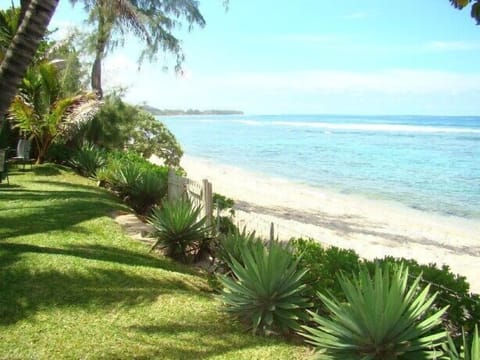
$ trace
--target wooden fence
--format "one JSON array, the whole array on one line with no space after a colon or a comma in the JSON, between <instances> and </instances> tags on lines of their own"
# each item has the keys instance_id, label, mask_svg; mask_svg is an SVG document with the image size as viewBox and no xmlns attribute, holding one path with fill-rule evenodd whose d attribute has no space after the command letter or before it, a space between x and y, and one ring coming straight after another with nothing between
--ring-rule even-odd
<instances>
[{"instance_id":1,"label":"wooden fence","mask_svg":"<svg viewBox=\"0 0 480 360\"><path fill-rule=\"evenodd\" d=\"M216 227L216 233L218 233L220 212L218 205L217 208L217 224L214 224L213 211L213 198L212 185L208 180L204 180L200 183L184 177L176 175L174 169L169 169L168 180L168 200L175 200L185 196L189 198L195 206L200 206L202 209L201 216L207 216L207 225L212 225ZM263 220L262 218L257 218L254 224L246 224L241 221L236 225L240 226L245 225L251 230L257 231L257 234L268 240L273 241L278 238L278 234L275 233L275 226L273 222ZM288 240L288 238L284 238L283 240Z\"/></svg>"},{"instance_id":2,"label":"wooden fence","mask_svg":"<svg viewBox=\"0 0 480 360\"><path fill-rule=\"evenodd\" d=\"M209 226L213 225L213 199L212 184L206 179L200 183L181 176L176 175L174 169L169 169L168 178L168 200L174 200L186 196L190 199L195 206L200 206L202 210L201 214L207 218L207 225Z\"/></svg>"}]
</instances>

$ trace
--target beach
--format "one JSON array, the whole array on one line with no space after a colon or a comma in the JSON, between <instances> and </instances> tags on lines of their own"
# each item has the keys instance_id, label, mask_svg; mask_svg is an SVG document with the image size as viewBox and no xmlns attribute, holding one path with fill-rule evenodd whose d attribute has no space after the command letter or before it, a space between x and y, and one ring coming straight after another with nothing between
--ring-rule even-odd
<instances>
[{"instance_id":1,"label":"beach","mask_svg":"<svg viewBox=\"0 0 480 360\"><path fill-rule=\"evenodd\" d=\"M181 164L190 179L198 181L208 179L213 185L213 191L235 200L235 221L240 225L256 231L258 235L268 236L273 221L275 229L275 236L282 240L286 240L292 237L310 237L328 246L336 246L355 250L362 257L368 259L380 258L387 255L414 259L423 264L433 263L449 265L453 272L466 276L471 286L471 292L480 293L480 220L450 216L413 209L398 202L373 199L364 196L338 193L325 189L245 170L239 167L217 163L203 158L186 155L182 160Z\"/></svg>"}]
</instances>

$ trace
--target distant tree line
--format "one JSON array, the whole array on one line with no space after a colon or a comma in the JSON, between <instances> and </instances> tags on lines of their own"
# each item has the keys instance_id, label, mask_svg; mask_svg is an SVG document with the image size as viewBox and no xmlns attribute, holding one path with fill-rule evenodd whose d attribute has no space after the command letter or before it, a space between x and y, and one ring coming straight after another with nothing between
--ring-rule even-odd
<instances>
[{"instance_id":1,"label":"distant tree line","mask_svg":"<svg viewBox=\"0 0 480 360\"><path fill-rule=\"evenodd\" d=\"M146 111L154 115L160 116L171 115L169 116L188 115L241 115L245 114L241 111L233 110L206 110L190 109L186 110L172 109L160 109L147 105L142 105L141 108Z\"/></svg>"}]
</instances>

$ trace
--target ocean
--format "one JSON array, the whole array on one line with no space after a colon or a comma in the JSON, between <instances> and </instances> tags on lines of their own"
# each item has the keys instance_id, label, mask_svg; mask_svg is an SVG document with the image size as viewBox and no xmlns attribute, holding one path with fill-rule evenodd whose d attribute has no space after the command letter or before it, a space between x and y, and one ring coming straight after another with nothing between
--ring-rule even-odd
<instances>
[{"instance_id":1,"label":"ocean","mask_svg":"<svg viewBox=\"0 0 480 360\"><path fill-rule=\"evenodd\" d=\"M345 194L354 194L374 199L398 202L409 207L429 212L480 220L480 117L400 116L277 115L268 116L248 115L229 116L200 116L158 117L173 133L187 154L204 158L219 163L237 166L249 170Z\"/></svg>"}]
</instances>

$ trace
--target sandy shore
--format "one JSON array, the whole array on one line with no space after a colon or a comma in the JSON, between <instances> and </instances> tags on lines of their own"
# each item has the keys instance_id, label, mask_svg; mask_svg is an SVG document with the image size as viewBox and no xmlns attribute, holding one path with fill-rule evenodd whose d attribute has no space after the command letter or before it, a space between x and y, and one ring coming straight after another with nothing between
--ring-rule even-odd
<instances>
[{"instance_id":1,"label":"sandy shore","mask_svg":"<svg viewBox=\"0 0 480 360\"><path fill-rule=\"evenodd\" d=\"M292 237L311 237L325 244L352 249L365 258L371 259L388 255L415 259L422 263L448 264L454 272L467 276L473 292L480 293L480 220L470 220L427 213L409 208L398 203L372 200L358 196L340 194L247 171L233 166L221 165L199 158L184 156L182 165L192 180L209 179L213 185L213 191L229 197L236 201L236 218L240 225L244 225L266 236L269 232L271 221L275 224L276 235L281 239L288 239Z\"/></svg>"}]
</instances>

